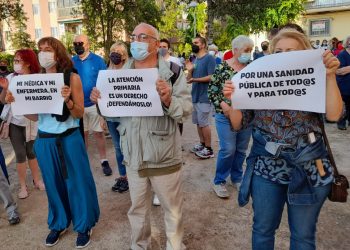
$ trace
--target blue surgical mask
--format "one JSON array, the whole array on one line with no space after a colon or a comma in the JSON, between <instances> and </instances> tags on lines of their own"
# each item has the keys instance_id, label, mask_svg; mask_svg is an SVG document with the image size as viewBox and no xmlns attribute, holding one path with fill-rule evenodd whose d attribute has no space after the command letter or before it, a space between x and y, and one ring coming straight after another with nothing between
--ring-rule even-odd
<instances>
[{"instance_id":1,"label":"blue surgical mask","mask_svg":"<svg viewBox=\"0 0 350 250\"><path fill-rule=\"evenodd\" d=\"M148 56L150 53L148 51L148 43L135 41L131 43L130 51L132 55L133 58L138 61L141 61L148 57Z\"/></svg>"},{"instance_id":2,"label":"blue surgical mask","mask_svg":"<svg viewBox=\"0 0 350 250\"><path fill-rule=\"evenodd\" d=\"M243 53L238 57L238 61L242 64L248 64L248 61L249 63L251 57L251 53Z\"/></svg>"}]
</instances>

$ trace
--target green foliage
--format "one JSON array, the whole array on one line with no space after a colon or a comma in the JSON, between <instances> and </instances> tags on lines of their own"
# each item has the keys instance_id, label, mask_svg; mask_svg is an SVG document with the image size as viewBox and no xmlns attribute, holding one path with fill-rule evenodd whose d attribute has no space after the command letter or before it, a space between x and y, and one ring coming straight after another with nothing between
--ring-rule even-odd
<instances>
[{"instance_id":1,"label":"green foliage","mask_svg":"<svg viewBox=\"0 0 350 250\"><path fill-rule=\"evenodd\" d=\"M289 22L293 22L302 12L304 8L303 5L306 0L248 0L244 1L234 0L216 0L211 2L210 0L212 8L210 12L217 19L221 21L222 25L226 27L225 31L231 39L240 34L244 34L255 33L263 31L267 31L276 26L280 26ZM217 37L213 40L216 43L221 40Z\"/></svg>"},{"instance_id":2,"label":"green foliage","mask_svg":"<svg viewBox=\"0 0 350 250\"><path fill-rule=\"evenodd\" d=\"M186 57L187 57L191 54L192 50L191 44L187 43L183 43L179 45L178 48L178 54L181 54L182 56L182 53L185 53Z\"/></svg>"},{"instance_id":3,"label":"green foliage","mask_svg":"<svg viewBox=\"0 0 350 250\"><path fill-rule=\"evenodd\" d=\"M31 36L22 29L18 31L13 33L13 35L11 35L12 48L16 50L24 48L28 48L35 49L36 45L36 42L31 39Z\"/></svg>"},{"instance_id":4,"label":"green foliage","mask_svg":"<svg viewBox=\"0 0 350 250\"><path fill-rule=\"evenodd\" d=\"M154 26L159 22L160 14L159 8L154 1L140 0L98 0L100 1L92 0L80 0L82 13L87 18L84 18L83 23L88 35L94 44L99 48L104 48L105 56L109 54L110 48L114 41L122 39L122 35L125 30L128 35L132 31L137 24L141 22L146 22Z\"/></svg>"},{"instance_id":5,"label":"green foliage","mask_svg":"<svg viewBox=\"0 0 350 250\"><path fill-rule=\"evenodd\" d=\"M177 26L177 22L182 19L182 13L184 10L184 5L179 5L175 2L177 1L169 0L165 0L161 9L162 14L160 22L158 22L157 27L160 33L161 38L176 38L177 41L182 41L183 39L184 34L183 30L179 29Z\"/></svg>"},{"instance_id":6,"label":"green foliage","mask_svg":"<svg viewBox=\"0 0 350 250\"><path fill-rule=\"evenodd\" d=\"M199 4L194 8L195 7L189 8L187 9L188 13L187 19L190 25L185 34L185 42L190 43L192 43L192 39L194 38L194 17L196 17L196 34L205 37L206 33L207 10L207 6L205 2Z\"/></svg>"},{"instance_id":7,"label":"green foliage","mask_svg":"<svg viewBox=\"0 0 350 250\"><path fill-rule=\"evenodd\" d=\"M61 37L60 41L63 43L67 50L70 55L73 55L74 48L73 45L75 34L72 32L65 32L65 34Z\"/></svg>"},{"instance_id":8,"label":"green foliage","mask_svg":"<svg viewBox=\"0 0 350 250\"><path fill-rule=\"evenodd\" d=\"M23 5L22 5L20 0L0 0L0 21L2 21L10 18L14 20L22 19L23 15L24 17Z\"/></svg>"},{"instance_id":9,"label":"green foliage","mask_svg":"<svg viewBox=\"0 0 350 250\"><path fill-rule=\"evenodd\" d=\"M0 60L6 60L8 63L8 69L9 71L13 71L13 63L14 55L3 52L1 52L0 55Z\"/></svg>"}]
</instances>

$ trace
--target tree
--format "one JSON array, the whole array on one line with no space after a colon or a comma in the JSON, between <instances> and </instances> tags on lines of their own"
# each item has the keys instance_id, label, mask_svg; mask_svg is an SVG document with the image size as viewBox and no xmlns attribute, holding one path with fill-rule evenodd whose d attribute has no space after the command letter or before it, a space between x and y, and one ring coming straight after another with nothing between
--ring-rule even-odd
<instances>
[{"instance_id":1,"label":"tree","mask_svg":"<svg viewBox=\"0 0 350 250\"><path fill-rule=\"evenodd\" d=\"M207 18L210 20L215 18L225 24L227 33L231 35L231 39L238 34L238 30L241 34L250 33L254 33L270 29L277 26L293 21L303 12L305 0L214 0L216 1L210 1L211 10L207 13L212 16Z\"/></svg>"},{"instance_id":2,"label":"tree","mask_svg":"<svg viewBox=\"0 0 350 250\"><path fill-rule=\"evenodd\" d=\"M20 1L21 0L0 0L0 22L5 20L11 18L15 20L17 19L21 19L24 15L23 6Z\"/></svg>"},{"instance_id":3,"label":"tree","mask_svg":"<svg viewBox=\"0 0 350 250\"><path fill-rule=\"evenodd\" d=\"M84 15L83 22L88 35L100 48L104 48L105 56L109 55L110 47L116 39L121 39L123 32L130 34L134 27L141 22L145 22L154 25L159 21L160 16L160 12L159 8L154 1L140 0L78 0L81 5L81 11Z\"/></svg>"},{"instance_id":4,"label":"tree","mask_svg":"<svg viewBox=\"0 0 350 250\"><path fill-rule=\"evenodd\" d=\"M4 22L4 21L8 23L9 27L15 27L11 30L13 34L10 36L13 49L27 48L34 48L36 44L31 38L29 34L25 32L27 26L26 24L27 18L23 10L23 6L19 0L0 0L0 23Z\"/></svg>"}]
</instances>

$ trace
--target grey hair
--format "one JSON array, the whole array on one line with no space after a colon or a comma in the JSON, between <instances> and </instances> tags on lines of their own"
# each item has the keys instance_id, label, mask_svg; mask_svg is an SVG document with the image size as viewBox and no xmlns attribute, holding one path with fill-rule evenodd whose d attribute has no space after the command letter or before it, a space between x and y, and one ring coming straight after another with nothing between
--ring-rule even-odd
<instances>
[{"instance_id":1,"label":"grey hair","mask_svg":"<svg viewBox=\"0 0 350 250\"><path fill-rule=\"evenodd\" d=\"M149 24L142 22L143 23L139 23L135 28L139 26L144 26L150 29L154 32L155 38L157 38L158 41L160 38L159 31L153 26Z\"/></svg>"},{"instance_id":2,"label":"grey hair","mask_svg":"<svg viewBox=\"0 0 350 250\"><path fill-rule=\"evenodd\" d=\"M126 44L122 41L118 41L116 42L110 47L110 51L112 51L117 47L122 47L124 56L128 57L128 50Z\"/></svg>"},{"instance_id":3,"label":"grey hair","mask_svg":"<svg viewBox=\"0 0 350 250\"><path fill-rule=\"evenodd\" d=\"M347 36L344 43L344 47L347 47L350 43L350 35L348 36Z\"/></svg>"},{"instance_id":4,"label":"grey hair","mask_svg":"<svg viewBox=\"0 0 350 250\"><path fill-rule=\"evenodd\" d=\"M214 51L218 51L218 47L214 44L212 44L208 46L208 50L210 51L210 50Z\"/></svg>"},{"instance_id":5,"label":"grey hair","mask_svg":"<svg viewBox=\"0 0 350 250\"><path fill-rule=\"evenodd\" d=\"M232 50L237 49L241 49L246 46L249 46L254 47L254 43L252 39L247 36L243 35L240 35L238 36L232 40L231 45L232 43Z\"/></svg>"}]
</instances>

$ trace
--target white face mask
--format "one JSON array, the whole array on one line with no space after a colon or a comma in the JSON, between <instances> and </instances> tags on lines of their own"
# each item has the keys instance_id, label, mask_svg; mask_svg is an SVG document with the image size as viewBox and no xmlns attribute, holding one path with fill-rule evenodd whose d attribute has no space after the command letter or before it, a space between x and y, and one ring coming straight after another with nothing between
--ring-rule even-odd
<instances>
[{"instance_id":1,"label":"white face mask","mask_svg":"<svg viewBox=\"0 0 350 250\"><path fill-rule=\"evenodd\" d=\"M52 52L46 52L40 51L38 55L39 62L42 68L48 69L55 65L57 63L54 58L54 53Z\"/></svg>"},{"instance_id":2,"label":"white face mask","mask_svg":"<svg viewBox=\"0 0 350 250\"><path fill-rule=\"evenodd\" d=\"M23 72L23 66L20 64L14 64L13 68L16 73L18 74L22 74Z\"/></svg>"},{"instance_id":3,"label":"white face mask","mask_svg":"<svg viewBox=\"0 0 350 250\"><path fill-rule=\"evenodd\" d=\"M209 54L213 56L215 56L215 51L209 51Z\"/></svg>"}]
</instances>

